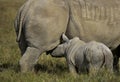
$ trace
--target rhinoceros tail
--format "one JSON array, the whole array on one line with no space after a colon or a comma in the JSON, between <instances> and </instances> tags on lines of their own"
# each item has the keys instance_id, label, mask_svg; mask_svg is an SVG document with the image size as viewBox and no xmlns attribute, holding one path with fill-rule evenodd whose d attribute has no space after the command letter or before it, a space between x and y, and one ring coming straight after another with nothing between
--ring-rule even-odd
<instances>
[{"instance_id":1,"label":"rhinoceros tail","mask_svg":"<svg viewBox=\"0 0 120 82\"><path fill-rule=\"evenodd\" d=\"M24 4L20 9L20 12L19 10L18 15L16 23L17 27L16 30L17 34L17 38L16 41L19 42L21 35L22 30L23 26L22 28L24 17L25 17L24 6L25 8Z\"/></svg>"},{"instance_id":2,"label":"rhinoceros tail","mask_svg":"<svg viewBox=\"0 0 120 82\"><path fill-rule=\"evenodd\" d=\"M21 36L22 28L22 21L20 21L20 23L18 35L16 41L19 42Z\"/></svg>"},{"instance_id":3,"label":"rhinoceros tail","mask_svg":"<svg viewBox=\"0 0 120 82\"><path fill-rule=\"evenodd\" d=\"M21 34L22 28L22 19L23 21L22 14L22 10L24 6L22 6L18 12L14 25L17 36L17 37L16 41L19 42Z\"/></svg>"},{"instance_id":4,"label":"rhinoceros tail","mask_svg":"<svg viewBox=\"0 0 120 82\"><path fill-rule=\"evenodd\" d=\"M22 30L22 26L23 20L25 16L25 11L24 7L25 9L25 4L22 6L21 7L18 12L17 15L15 22L15 28L17 36L17 37L16 41L19 42L20 40Z\"/></svg>"},{"instance_id":5,"label":"rhinoceros tail","mask_svg":"<svg viewBox=\"0 0 120 82\"><path fill-rule=\"evenodd\" d=\"M26 1L26 3L20 8L20 12L19 10L17 21L18 19L17 23L17 27L18 27L17 31L18 33L17 32L17 37L16 41L19 42L20 40L21 34L22 32L24 19L28 11L30 6L31 6L32 1L35 1L33 0L28 0L30 1ZM18 23L19 21L19 25Z\"/></svg>"}]
</instances>

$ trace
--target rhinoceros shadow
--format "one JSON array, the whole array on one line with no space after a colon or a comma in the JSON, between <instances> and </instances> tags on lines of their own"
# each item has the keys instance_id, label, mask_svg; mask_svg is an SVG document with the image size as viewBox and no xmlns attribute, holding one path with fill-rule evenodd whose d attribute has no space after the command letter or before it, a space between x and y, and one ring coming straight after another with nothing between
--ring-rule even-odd
<instances>
[{"instance_id":1,"label":"rhinoceros shadow","mask_svg":"<svg viewBox=\"0 0 120 82\"><path fill-rule=\"evenodd\" d=\"M68 68L67 67L60 64L56 64L56 66L52 68L50 67L49 69L49 66L40 64L36 64L38 65L35 65L35 68L36 72L40 72L39 71L44 73L45 72L49 73L50 74L61 74L67 72L68 72Z\"/></svg>"},{"instance_id":2,"label":"rhinoceros shadow","mask_svg":"<svg viewBox=\"0 0 120 82\"><path fill-rule=\"evenodd\" d=\"M0 64L0 72L2 72L6 70L14 70L15 72L19 72L20 70L20 66L17 64L4 63L2 64Z\"/></svg>"},{"instance_id":3,"label":"rhinoceros shadow","mask_svg":"<svg viewBox=\"0 0 120 82\"><path fill-rule=\"evenodd\" d=\"M36 65L35 66L35 72L38 73L39 71L45 73L46 72L50 74L55 74L53 73L60 74L61 74L65 72L68 72L68 68L67 67L62 65L63 64L56 64L55 67L52 67L52 66L49 68L50 67L44 64L38 64ZM14 64L6 63L2 63L4 64L0 64L0 72L4 72L6 70L13 70L17 73L20 72L20 68L19 64Z\"/></svg>"}]
</instances>

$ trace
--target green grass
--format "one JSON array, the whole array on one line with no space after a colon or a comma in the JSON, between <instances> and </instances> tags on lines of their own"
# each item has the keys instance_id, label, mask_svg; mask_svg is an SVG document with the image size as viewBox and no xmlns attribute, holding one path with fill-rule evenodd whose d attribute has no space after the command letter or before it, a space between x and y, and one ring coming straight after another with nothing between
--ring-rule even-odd
<instances>
[{"instance_id":1,"label":"green grass","mask_svg":"<svg viewBox=\"0 0 120 82\"><path fill-rule=\"evenodd\" d=\"M37 67L38 68L38 72L37 74L31 73L24 73L24 74L18 71L19 69L18 62L21 56L20 53L18 46L16 42L16 37L14 29L14 22L15 16L17 12L17 11L22 4L26 0L0 0L0 82L120 82L120 77L119 73L118 75L108 73L105 71L104 70L97 75L89 75L83 74L76 78L73 77L69 72L64 58L52 58L51 56L43 54L40 56Z\"/></svg>"}]
</instances>

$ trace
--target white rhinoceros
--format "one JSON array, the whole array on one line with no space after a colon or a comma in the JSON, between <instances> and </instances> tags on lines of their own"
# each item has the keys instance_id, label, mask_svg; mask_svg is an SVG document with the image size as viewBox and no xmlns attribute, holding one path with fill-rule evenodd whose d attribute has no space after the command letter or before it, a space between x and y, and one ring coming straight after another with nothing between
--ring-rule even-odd
<instances>
[{"instance_id":1,"label":"white rhinoceros","mask_svg":"<svg viewBox=\"0 0 120 82\"><path fill-rule=\"evenodd\" d=\"M69 68L70 72L75 75L76 75L78 71L78 73L87 72L97 72L102 68L104 67L111 72L113 71L113 55L110 49L102 43L94 41L89 41L91 42L86 43L82 41L77 37L73 37L75 38L69 40L63 33L62 37L65 42L57 46L56 48L51 54L52 57L65 57Z\"/></svg>"},{"instance_id":2,"label":"white rhinoceros","mask_svg":"<svg viewBox=\"0 0 120 82\"><path fill-rule=\"evenodd\" d=\"M108 0L110 1L102 0L27 0L20 9L17 15L15 22L15 30L17 35L17 39L20 49L22 53L22 57L20 60L21 71L23 72L30 71L33 69L40 55L44 52L51 52L56 46L60 44L61 40L60 39L61 34L64 33L69 37L67 38L72 38L76 36L80 38L82 40L86 42L93 40L104 43L108 47L114 52L114 68L118 68L118 61L120 53L120 25L120 1L118 0Z\"/></svg>"}]
</instances>

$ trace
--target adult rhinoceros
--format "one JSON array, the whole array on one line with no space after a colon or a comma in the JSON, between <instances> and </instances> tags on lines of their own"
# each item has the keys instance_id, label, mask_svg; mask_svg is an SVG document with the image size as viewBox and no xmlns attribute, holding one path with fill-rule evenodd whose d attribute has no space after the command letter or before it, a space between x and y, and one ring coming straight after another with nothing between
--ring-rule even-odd
<instances>
[{"instance_id":1,"label":"adult rhinoceros","mask_svg":"<svg viewBox=\"0 0 120 82\"><path fill-rule=\"evenodd\" d=\"M53 50L56 46L60 44L60 38L63 32L64 33L70 38L70 39L76 36L77 36L82 40L86 42L93 40L97 41L102 42L108 46L114 53L115 54L114 67L117 68L120 51L119 44L120 46L120 5L120 1L118 0L108 0L110 1L102 0L28 0L20 9L16 18L15 23L15 28L17 35L17 40L23 56L20 60L21 71L23 72L32 71L33 68L37 61L39 56L44 52Z\"/></svg>"}]
</instances>

